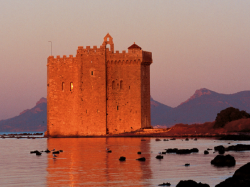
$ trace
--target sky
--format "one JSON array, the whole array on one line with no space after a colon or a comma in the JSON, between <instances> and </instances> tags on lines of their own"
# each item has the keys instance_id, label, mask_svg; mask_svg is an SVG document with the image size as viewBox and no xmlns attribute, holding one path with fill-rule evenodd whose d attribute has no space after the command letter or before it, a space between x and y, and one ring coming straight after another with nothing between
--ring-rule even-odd
<instances>
[{"instance_id":1,"label":"sky","mask_svg":"<svg viewBox=\"0 0 250 187\"><path fill-rule=\"evenodd\" d=\"M108 32L113 38L115 50L124 51L135 42L144 50L152 52L153 60L151 67L151 95L153 99L174 108L188 99L197 89L204 88L220 93L231 94L250 89L250 0L244 0L134 0L91 0L86 1L82 0L0 0L0 79L1 83L0 96L0 120L16 116L24 110L32 108L41 97L47 97L46 85L47 81L47 58L51 52L51 43L47 41L52 41L52 56L75 55L78 46L100 46Z\"/></svg>"}]
</instances>

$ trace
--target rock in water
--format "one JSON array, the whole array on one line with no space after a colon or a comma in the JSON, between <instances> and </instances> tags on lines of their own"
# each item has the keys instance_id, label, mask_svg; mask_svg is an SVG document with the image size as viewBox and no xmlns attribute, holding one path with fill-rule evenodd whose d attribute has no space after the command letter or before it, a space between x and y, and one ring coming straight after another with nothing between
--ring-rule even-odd
<instances>
[{"instance_id":1,"label":"rock in water","mask_svg":"<svg viewBox=\"0 0 250 187\"><path fill-rule=\"evenodd\" d=\"M162 155L158 155L157 154L156 159L163 159L163 156Z\"/></svg>"},{"instance_id":2,"label":"rock in water","mask_svg":"<svg viewBox=\"0 0 250 187\"><path fill-rule=\"evenodd\" d=\"M210 187L208 184L198 183L192 180L188 180L184 181L181 180L176 186L177 187Z\"/></svg>"},{"instance_id":3,"label":"rock in water","mask_svg":"<svg viewBox=\"0 0 250 187\"><path fill-rule=\"evenodd\" d=\"M30 154L39 153L39 151L37 150L33 151L30 151Z\"/></svg>"},{"instance_id":4,"label":"rock in water","mask_svg":"<svg viewBox=\"0 0 250 187\"><path fill-rule=\"evenodd\" d=\"M145 157L142 157L135 160L142 161L146 161Z\"/></svg>"},{"instance_id":5,"label":"rock in water","mask_svg":"<svg viewBox=\"0 0 250 187\"><path fill-rule=\"evenodd\" d=\"M160 186L170 186L171 184L167 182L168 183L164 183L157 185Z\"/></svg>"},{"instance_id":6,"label":"rock in water","mask_svg":"<svg viewBox=\"0 0 250 187\"><path fill-rule=\"evenodd\" d=\"M206 150L204 152L205 155L210 153Z\"/></svg>"},{"instance_id":7,"label":"rock in water","mask_svg":"<svg viewBox=\"0 0 250 187\"><path fill-rule=\"evenodd\" d=\"M215 145L214 150L220 152L225 152L225 147L221 145L217 146L216 147Z\"/></svg>"},{"instance_id":8,"label":"rock in water","mask_svg":"<svg viewBox=\"0 0 250 187\"><path fill-rule=\"evenodd\" d=\"M193 148L189 150L194 153L198 153L199 152L198 148Z\"/></svg>"},{"instance_id":9,"label":"rock in water","mask_svg":"<svg viewBox=\"0 0 250 187\"><path fill-rule=\"evenodd\" d=\"M126 159L126 157L122 156L118 159L121 161L125 161Z\"/></svg>"},{"instance_id":10,"label":"rock in water","mask_svg":"<svg viewBox=\"0 0 250 187\"><path fill-rule=\"evenodd\" d=\"M235 166L236 162L233 156L229 155L223 156L225 155L217 155L211 162L211 164L219 167L223 167L227 166L228 167Z\"/></svg>"},{"instance_id":11,"label":"rock in water","mask_svg":"<svg viewBox=\"0 0 250 187\"><path fill-rule=\"evenodd\" d=\"M235 172L233 176L218 184L214 187L249 187L250 185L250 162L241 167L237 170Z\"/></svg>"},{"instance_id":12,"label":"rock in water","mask_svg":"<svg viewBox=\"0 0 250 187\"><path fill-rule=\"evenodd\" d=\"M233 176L234 177L236 177L242 179L246 179L246 178L250 179L250 162L246 164L241 167L237 170L235 172Z\"/></svg>"},{"instance_id":13,"label":"rock in water","mask_svg":"<svg viewBox=\"0 0 250 187\"><path fill-rule=\"evenodd\" d=\"M36 152L36 155L39 156L43 153L40 152Z\"/></svg>"}]
</instances>

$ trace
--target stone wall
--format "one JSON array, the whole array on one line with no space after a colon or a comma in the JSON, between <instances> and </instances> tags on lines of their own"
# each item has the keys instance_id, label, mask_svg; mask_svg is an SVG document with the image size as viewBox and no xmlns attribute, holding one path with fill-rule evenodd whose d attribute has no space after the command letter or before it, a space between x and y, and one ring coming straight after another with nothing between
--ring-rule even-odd
<instances>
[{"instance_id":1,"label":"stone wall","mask_svg":"<svg viewBox=\"0 0 250 187\"><path fill-rule=\"evenodd\" d=\"M85 49L82 46L78 47L76 56L62 57L58 56L55 58L51 56L48 59L47 69L48 71L47 76L48 120L48 136L53 137L98 135L113 134L133 131L142 128L151 127L150 120L150 65L152 62L152 53L143 51L139 47L130 49L121 53L118 51L114 52L113 38L109 34L105 36L103 44L98 49L95 45L92 49L88 45ZM111 48L106 48L108 43Z\"/></svg>"}]
</instances>

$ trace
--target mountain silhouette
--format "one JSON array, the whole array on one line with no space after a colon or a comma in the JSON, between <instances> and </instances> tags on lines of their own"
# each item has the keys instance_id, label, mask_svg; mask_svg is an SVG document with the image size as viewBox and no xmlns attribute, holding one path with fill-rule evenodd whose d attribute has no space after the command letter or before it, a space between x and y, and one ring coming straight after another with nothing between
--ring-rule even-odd
<instances>
[{"instance_id":1,"label":"mountain silhouette","mask_svg":"<svg viewBox=\"0 0 250 187\"><path fill-rule=\"evenodd\" d=\"M159 124L152 124L153 126L160 125L169 127L175 124L181 123L186 124L202 123L214 121L218 112L228 107L232 107L237 108L241 110L244 110L249 113L250 111L250 91L244 91L233 94L222 94L203 88L202 89L196 90L194 94L186 101L182 103L178 106L162 113L166 114L161 116L161 120L158 118Z\"/></svg>"},{"instance_id":2,"label":"mountain silhouette","mask_svg":"<svg viewBox=\"0 0 250 187\"><path fill-rule=\"evenodd\" d=\"M155 127L170 127L178 123L189 124L211 122L215 120L217 113L226 108L231 106L240 110L244 110L250 114L250 91L243 91L233 94L222 94L209 90L205 88L201 88L203 89L196 90L194 94L187 100L178 106L174 108L168 106L156 101L152 97L150 98L151 108L151 125ZM47 127L47 98L41 98L32 109L28 109L21 112L18 116L5 120L0 120L0 132L13 132L46 131Z\"/></svg>"},{"instance_id":3,"label":"mountain silhouette","mask_svg":"<svg viewBox=\"0 0 250 187\"><path fill-rule=\"evenodd\" d=\"M24 111L20 113L21 114L17 116L9 119L3 120L0 121L0 132L22 132L41 131L46 131L47 127L47 99L45 98L41 98L36 104L36 106L31 109L24 110Z\"/></svg>"}]
</instances>

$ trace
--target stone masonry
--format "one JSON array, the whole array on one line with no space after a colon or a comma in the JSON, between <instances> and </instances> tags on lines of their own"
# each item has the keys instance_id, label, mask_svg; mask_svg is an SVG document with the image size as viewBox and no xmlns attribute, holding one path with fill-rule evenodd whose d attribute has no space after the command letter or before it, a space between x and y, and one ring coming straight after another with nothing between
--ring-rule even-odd
<instances>
[{"instance_id":1,"label":"stone masonry","mask_svg":"<svg viewBox=\"0 0 250 187\"><path fill-rule=\"evenodd\" d=\"M48 57L47 64L47 97L48 101L47 112L47 137L72 137L104 135L135 131L141 128L151 128L150 109L150 65L152 62L152 53L144 51L135 43L128 48L128 52L124 51L120 52L114 50L113 38L108 34L104 37L104 41L100 48L87 46L85 48L79 46L75 57L72 55L54 58L53 56Z\"/></svg>"}]
</instances>

